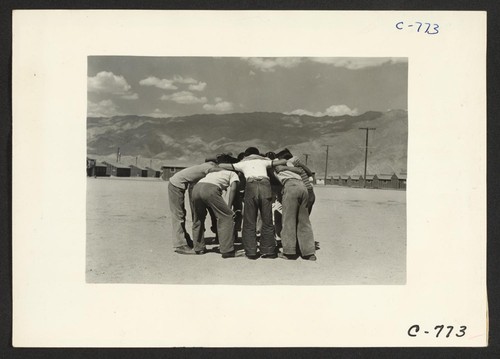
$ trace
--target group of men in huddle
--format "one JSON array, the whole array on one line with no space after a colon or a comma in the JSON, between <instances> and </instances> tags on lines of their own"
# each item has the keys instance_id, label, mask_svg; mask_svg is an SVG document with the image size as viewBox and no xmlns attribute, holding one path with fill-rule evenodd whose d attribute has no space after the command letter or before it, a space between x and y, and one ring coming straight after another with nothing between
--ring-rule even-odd
<instances>
[{"instance_id":1,"label":"group of men in huddle","mask_svg":"<svg viewBox=\"0 0 500 359\"><path fill-rule=\"evenodd\" d=\"M168 189L173 231L173 244L175 252L181 254L203 254L207 252L204 235L207 211L213 217L212 231L216 231L222 257L229 258L241 255L235 251L234 242L237 234L238 224L235 230L235 219L243 217L242 240L245 256L250 259L264 258L273 259L278 257L292 260L301 257L306 260L316 261L315 242L309 215L315 200L314 190L309 180L312 172L286 149L277 153L270 152L262 156L256 147L249 147L236 158L224 153L199 165L189 167L178 172L169 179ZM184 201L186 191L188 191L193 223L191 239L186 229L186 211ZM281 221L276 214L273 222L273 204L277 201L281 203L282 213ZM282 253L278 250L276 236L281 236ZM259 243L257 234L258 219L261 223ZM227 203L222 195L227 190Z\"/></svg>"}]
</instances>

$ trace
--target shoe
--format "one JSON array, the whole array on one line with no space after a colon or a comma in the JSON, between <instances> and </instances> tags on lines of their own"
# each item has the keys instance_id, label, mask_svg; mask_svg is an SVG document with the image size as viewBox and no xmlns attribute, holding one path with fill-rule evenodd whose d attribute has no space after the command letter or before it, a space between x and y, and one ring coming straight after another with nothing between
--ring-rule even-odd
<instances>
[{"instance_id":1,"label":"shoe","mask_svg":"<svg viewBox=\"0 0 500 359\"><path fill-rule=\"evenodd\" d=\"M278 257L286 260L295 260L299 257L295 254L294 255L292 254L285 254L280 252L279 254L278 252Z\"/></svg>"},{"instance_id":2,"label":"shoe","mask_svg":"<svg viewBox=\"0 0 500 359\"><path fill-rule=\"evenodd\" d=\"M212 245L219 244L219 240L218 237L215 237L211 238L205 238L204 240L206 245Z\"/></svg>"},{"instance_id":3,"label":"shoe","mask_svg":"<svg viewBox=\"0 0 500 359\"><path fill-rule=\"evenodd\" d=\"M194 252L198 255L202 255L207 253L208 252L206 248L201 249L203 250L197 250Z\"/></svg>"},{"instance_id":4,"label":"shoe","mask_svg":"<svg viewBox=\"0 0 500 359\"><path fill-rule=\"evenodd\" d=\"M320 243L317 241L315 241L315 249L318 250L320 249Z\"/></svg>"},{"instance_id":5,"label":"shoe","mask_svg":"<svg viewBox=\"0 0 500 359\"><path fill-rule=\"evenodd\" d=\"M243 257L244 255L244 253L240 251L241 252L236 252L234 249L233 251L225 253L222 253L222 258L226 259L228 258Z\"/></svg>"},{"instance_id":6,"label":"shoe","mask_svg":"<svg viewBox=\"0 0 500 359\"><path fill-rule=\"evenodd\" d=\"M196 253L193 249L186 245L183 246L174 248L175 253L187 255L195 255Z\"/></svg>"},{"instance_id":7,"label":"shoe","mask_svg":"<svg viewBox=\"0 0 500 359\"><path fill-rule=\"evenodd\" d=\"M263 254L260 256L264 259L275 259L277 258L277 254L273 253L274 254Z\"/></svg>"},{"instance_id":8,"label":"shoe","mask_svg":"<svg viewBox=\"0 0 500 359\"><path fill-rule=\"evenodd\" d=\"M259 258L259 255L257 254L253 255L246 255L247 258L251 260L255 260Z\"/></svg>"},{"instance_id":9,"label":"shoe","mask_svg":"<svg viewBox=\"0 0 500 359\"><path fill-rule=\"evenodd\" d=\"M313 255L304 256L303 259L306 260L311 261L315 261L317 260L317 256L316 258L315 254L311 254Z\"/></svg>"}]
</instances>

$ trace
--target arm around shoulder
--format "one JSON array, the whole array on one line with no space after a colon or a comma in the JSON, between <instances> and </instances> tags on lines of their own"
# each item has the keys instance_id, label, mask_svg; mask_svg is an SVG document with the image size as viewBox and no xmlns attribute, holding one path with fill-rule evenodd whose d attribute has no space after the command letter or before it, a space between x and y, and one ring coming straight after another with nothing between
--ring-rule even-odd
<instances>
[{"instance_id":1,"label":"arm around shoulder","mask_svg":"<svg viewBox=\"0 0 500 359\"><path fill-rule=\"evenodd\" d=\"M286 159L281 159L279 160L273 160L272 162L272 166L274 167L279 166L286 165L287 161Z\"/></svg>"},{"instance_id":2,"label":"arm around shoulder","mask_svg":"<svg viewBox=\"0 0 500 359\"><path fill-rule=\"evenodd\" d=\"M222 163L217 165L219 166L218 167L222 169L234 171L236 171L236 170L232 164Z\"/></svg>"}]
</instances>

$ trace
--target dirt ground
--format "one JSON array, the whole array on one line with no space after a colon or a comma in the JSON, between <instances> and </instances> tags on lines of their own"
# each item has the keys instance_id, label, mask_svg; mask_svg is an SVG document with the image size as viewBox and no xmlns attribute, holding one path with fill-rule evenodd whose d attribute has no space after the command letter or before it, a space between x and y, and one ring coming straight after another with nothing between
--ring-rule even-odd
<instances>
[{"instance_id":1,"label":"dirt ground","mask_svg":"<svg viewBox=\"0 0 500 359\"><path fill-rule=\"evenodd\" d=\"M244 257L224 259L217 253L194 256L175 254L172 248L167 182L158 179L110 178L87 178L87 210L86 279L88 283L240 284L245 285L377 285L406 284L406 195L405 191L345 188L336 186L315 186L316 200L311 217L315 239L320 242L320 249L316 254L319 260L312 262L303 260L289 261L281 259L260 259L253 261ZM207 228L207 238L213 234ZM192 225L188 222L187 229Z\"/></svg>"}]
</instances>

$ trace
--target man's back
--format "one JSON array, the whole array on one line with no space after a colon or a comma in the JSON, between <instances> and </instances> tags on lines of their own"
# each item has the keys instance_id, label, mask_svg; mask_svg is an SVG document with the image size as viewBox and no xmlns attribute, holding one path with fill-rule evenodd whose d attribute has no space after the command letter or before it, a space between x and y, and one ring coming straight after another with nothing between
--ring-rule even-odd
<instances>
[{"instance_id":1,"label":"man's back","mask_svg":"<svg viewBox=\"0 0 500 359\"><path fill-rule=\"evenodd\" d=\"M233 164L234 168L239 171L240 171L244 174L245 178L258 177L263 177L268 178L267 173L267 168L271 167L272 163L271 159L257 155L253 155L245 157L242 161L237 163Z\"/></svg>"},{"instance_id":2,"label":"man's back","mask_svg":"<svg viewBox=\"0 0 500 359\"><path fill-rule=\"evenodd\" d=\"M207 171L211 168L215 166L215 163L211 162L207 162L201 164L189 167L182 170L173 175L170 179L170 182L175 186L181 188L185 188L190 183L197 182L206 175Z\"/></svg>"}]
</instances>

